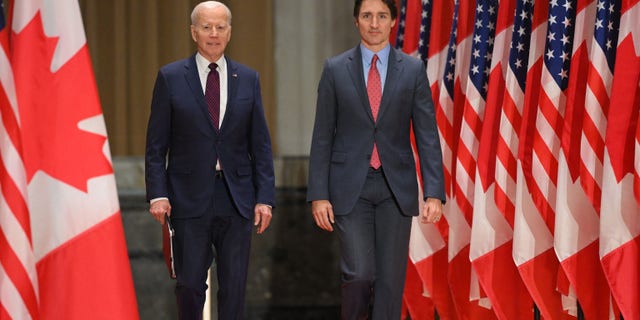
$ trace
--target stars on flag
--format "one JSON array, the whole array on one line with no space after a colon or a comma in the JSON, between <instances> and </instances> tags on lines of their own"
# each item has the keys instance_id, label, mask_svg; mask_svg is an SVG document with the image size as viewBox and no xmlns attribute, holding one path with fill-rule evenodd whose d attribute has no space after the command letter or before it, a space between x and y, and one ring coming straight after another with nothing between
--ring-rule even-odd
<instances>
[{"instance_id":1,"label":"stars on flag","mask_svg":"<svg viewBox=\"0 0 640 320\"><path fill-rule=\"evenodd\" d=\"M574 25L576 12L573 4L574 0L563 0L562 4L559 3L560 0L551 0L548 18L548 27L545 48L544 62L557 85L563 90L567 87L572 49L572 42L574 30Z\"/></svg>"},{"instance_id":2,"label":"stars on flag","mask_svg":"<svg viewBox=\"0 0 640 320\"><path fill-rule=\"evenodd\" d=\"M525 85L527 72L529 53L529 48L531 32L531 19L533 12L533 0L522 0L517 3L511 43L510 45L509 62L510 67L517 80L518 84L523 92L525 89Z\"/></svg>"},{"instance_id":3,"label":"stars on flag","mask_svg":"<svg viewBox=\"0 0 640 320\"><path fill-rule=\"evenodd\" d=\"M470 73L470 79L483 97L486 97L487 91L488 76L490 71L492 54L495 35L495 22L497 18L497 14L498 0L477 1L474 29Z\"/></svg>"},{"instance_id":4,"label":"stars on flag","mask_svg":"<svg viewBox=\"0 0 640 320\"><path fill-rule=\"evenodd\" d=\"M431 25L431 13L432 5L431 0L422 0L422 9L420 31L420 38L418 46L418 58L426 62L427 61L429 46L430 34L429 30Z\"/></svg>"},{"instance_id":5,"label":"stars on flag","mask_svg":"<svg viewBox=\"0 0 640 320\"><path fill-rule=\"evenodd\" d=\"M606 57L609 69L613 71L616 52L616 45L619 31L620 15L620 5L619 1L612 1L598 0L597 7L594 35L595 42L600 46Z\"/></svg>"},{"instance_id":6,"label":"stars on flag","mask_svg":"<svg viewBox=\"0 0 640 320\"><path fill-rule=\"evenodd\" d=\"M453 16L452 31L449 39L447 57L447 62L445 66L443 81L444 86L448 93L450 97L454 96L455 69L456 61L456 52L457 46L456 46L458 18L458 14L460 5L459 0L455 0L455 3Z\"/></svg>"}]
</instances>

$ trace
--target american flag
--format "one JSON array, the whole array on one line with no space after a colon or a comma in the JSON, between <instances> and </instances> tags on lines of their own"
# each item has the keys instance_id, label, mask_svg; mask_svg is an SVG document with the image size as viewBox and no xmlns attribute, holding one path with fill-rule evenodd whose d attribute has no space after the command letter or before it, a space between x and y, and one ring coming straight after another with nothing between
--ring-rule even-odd
<instances>
[{"instance_id":1,"label":"american flag","mask_svg":"<svg viewBox=\"0 0 640 320\"><path fill-rule=\"evenodd\" d=\"M583 313L587 318L604 319L608 317L610 306L610 293L599 262L598 250L599 246L599 222L600 182L602 178L602 158L604 154L604 135L606 127L606 115L609 104L609 93L611 89L612 70L608 66L601 47L597 41L604 38L598 27L603 18L611 22L608 37L614 36L617 42L617 28L611 19L619 20L619 9L606 1L600 0L596 2L577 3L577 9L571 66L562 134L562 148L558 160L555 249L564 271L576 296L581 303ZM587 283L582 279L591 279ZM615 48L611 53L615 54ZM593 189L596 185L598 190Z\"/></svg>"},{"instance_id":2,"label":"american flag","mask_svg":"<svg viewBox=\"0 0 640 320\"><path fill-rule=\"evenodd\" d=\"M553 235L549 226L536 207L531 193L538 192L533 173L533 138L537 134L536 119L540 95L543 90L541 86L541 79L544 67L544 55L546 47L550 5L548 1L535 1L531 20L531 35L528 47L529 55L522 113L522 120L518 137L517 177L514 225L514 240L513 257L522 278L531 296L543 317L553 319L562 317L562 299L557 290L557 275L559 267L559 263L553 248Z\"/></svg>"},{"instance_id":3,"label":"american flag","mask_svg":"<svg viewBox=\"0 0 640 320\"><path fill-rule=\"evenodd\" d=\"M420 39L418 47L417 57L421 59L427 63L429 54L429 44L431 31L432 11L432 5L431 0L422 0L422 8L420 24Z\"/></svg>"},{"instance_id":4,"label":"american flag","mask_svg":"<svg viewBox=\"0 0 640 320\"><path fill-rule=\"evenodd\" d=\"M455 3L454 20L449 47L450 52L444 72L443 87L440 91L440 105L451 120L451 130L444 138L451 149L452 163L444 166L451 170L451 198L448 204L449 208L445 213L449 227L449 283L458 314L469 314L475 317L495 317L489 302L482 293L475 273L471 266L469 255L473 206L473 194L475 174L475 149L468 149L474 138L473 128L465 128L468 124L463 118L472 111L467 111L469 101L477 99L479 93L472 81L471 55L473 47L478 35L474 34L475 22L475 14L478 4L483 6L484 2L468 1L460 0ZM475 93L473 97L466 96L470 93ZM489 11L489 5L482 7Z\"/></svg>"},{"instance_id":5,"label":"american flag","mask_svg":"<svg viewBox=\"0 0 640 320\"><path fill-rule=\"evenodd\" d=\"M395 47L402 50L404 43L405 33L407 10L407 2L410 0L400 0L400 10L398 19L397 30L397 34L395 38Z\"/></svg>"},{"instance_id":6,"label":"american flag","mask_svg":"<svg viewBox=\"0 0 640 320\"><path fill-rule=\"evenodd\" d=\"M0 125L0 135L3 139L0 145L0 184L3 200L0 209L0 262L0 319L23 319L30 318L39 319L38 296L38 276L36 270L36 261L32 245L32 232L27 197L27 182L23 160L22 143L20 132L20 115L18 109L13 70L10 62L11 48L9 44L9 38L10 30L7 26L3 7L0 16L0 41L2 45L0 52L0 106L0 114L2 118Z\"/></svg>"},{"instance_id":7,"label":"american flag","mask_svg":"<svg viewBox=\"0 0 640 320\"><path fill-rule=\"evenodd\" d=\"M501 319L524 319L533 317L532 301L521 279L512 257L513 219L514 214L513 205L515 198L515 156L511 155L509 145L517 146L517 140L513 136L502 138L501 133L507 134L513 130L512 124L506 120L501 123L501 115L504 120L516 118L513 113L519 111L506 101L513 102L507 93L505 97L506 80L513 76L508 71L510 50L518 50L511 43L514 24L515 1L502 1L497 10L497 19L493 20L496 32L492 54L485 108L479 140L474 197L474 207L470 251L470 258L483 289L491 301L497 317ZM512 178L507 174L505 168L509 167L511 159ZM493 28L491 23L486 28Z\"/></svg>"},{"instance_id":8,"label":"american flag","mask_svg":"<svg viewBox=\"0 0 640 320\"><path fill-rule=\"evenodd\" d=\"M537 103L533 105L534 109L532 121L535 125L530 142L527 140L527 148L531 148L531 161L528 185L531 197L546 227L538 227L534 237L536 242L555 234L555 214L557 187L558 158L561 145L561 133L566 104L566 97L573 45L573 36L575 24L575 2L570 0L550 0L549 5L543 58L543 65L539 85L540 89ZM575 304L569 297L568 282L561 269L557 268L559 263L557 257L551 253L552 244L545 256L539 255L534 259L547 259L547 282L545 293L547 300L553 300L554 295L551 290L558 289L565 297L562 301L563 309L569 309L572 313L576 312ZM542 305L541 308L552 314L558 312L555 299L553 306ZM558 275L557 281L552 281L554 272Z\"/></svg>"},{"instance_id":9,"label":"american flag","mask_svg":"<svg viewBox=\"0 0 640 320\"><path fill-rule=\"evenodd\" d=\"M639 313L640 269L640 132L640 33L637 20L640 15L640 0L537 0L498 1L494 48L483 51L478 42L483 36L478 29L485 24L473 18L481 15L488 1L460 1L421 3L428 15L413 13L414 19L431 18L430 28L421 29L420 39L428 39L407 52L427 58L427 70L436 106L436 116L441 137L448 201L445 207L446 229L439 228L449 254L447 276L454 310L449 316L457 318L526 318L531 315L531 299L545 319L569 319L575 317L580 308L586 318L622 317L636 320ZM519 276L527 291L517 298L515 293L506 298L498 292L506 288L486 280L514 283L506 278ZM451 17L452 25L448 37L438 28L441 17ZM508 247L513 238L511 255L518 272L509 273L502 268L508 264ZM438 296L427 279L428 291L439 313ZM421 272L433 277L437 271L423 268ZM472 260L479 287L468 264ZM619 40L615 40L618 23L620 27ZM492 43L487 39L483 45L489 47ZM409 40L405 32L405 49ZM609 300L608 289L614 301Z\"/></svg>"},{"instance_id":10,"label":"american flag","mask_svg":"<svg viewBox=\"0 0 640 320\"><path fill-rule=\"evenodd\" d=\"M410 243L410 254L404 296L404 304L407 312L412 318L423 319L433 319L435 314L434 307L438 309L438 314L441 319L449 319L449 301L448 288L445 282L439 280L446 277L447 264L446 251L446 243L439 229L433 225L427 225L420 223L418 219L413 219ZM435 29L431 28L431 6L429 0L403 0L401 4L400 16L398 23L398 35L395 46L406 52L417 56L426 63L427 59L429 36L436 33ZM407 29L420 31L420 37L403 41L403 34ZM420 20L414 19L406 20L407 14L417 10L414 17L420 16ZM418 173L418 182L421 182L419 167L415 167ZM422 202L422 194L418 197ZM433 84L432 77L429 82ZM428 29L432 32L424 32Z\"/></svg>"},{"instance_id":11,"label":"american flag","mask_svg":"<svg viewBox=\"0 0 640 320\"><path fill-rule=\"evenodd\" d=\"M461 77L468 77L468 81L464 87L465 97L462 120L460 129L458 146L456 152L454 196L467 222L471 225L474 218L473 213L476 163L479 141L484 113L488 79L495 33L495 23L497 15L497 1L481 0L476 3L475 9L474 30L471 36L470 59L468 73ZM477 302L487 308L491 307L489 301L479 287L474 270L472 272L470 299ZM472 242L473 234L469 238L470 251Z\"/></svg>"}]
</instances>

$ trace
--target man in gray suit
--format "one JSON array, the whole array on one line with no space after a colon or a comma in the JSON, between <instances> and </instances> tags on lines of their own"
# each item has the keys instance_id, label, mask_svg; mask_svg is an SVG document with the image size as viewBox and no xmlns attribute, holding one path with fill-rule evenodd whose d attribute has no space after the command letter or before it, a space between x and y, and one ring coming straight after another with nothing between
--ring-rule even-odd
<instances>
[{"instance_id":1,"label":"man in gray suit","mask_svg":"<svg viewBox=\"0 0 640 320\"><path fill-rule=\"evenodd\" d=\"M358 46L326 61L319 84L316 115L310 157L310 167L307 199L312 205L312 213L317 226L330 232L336 229L341 243L342 301L342 319L368 319L370 312L373 319L396 319L400 318L412 217L420 214L422 223L435 223L442 217L442 207L445 200L441 150L432 101L424 64L419 60L392 48L389 43L389 34L396 21L397 10L394 0L356 0L354 7L355 24L362 39ZM411 140L412 128L421 171L425 203L420 209L417 176Z\"/></svg>"}]
</instances>

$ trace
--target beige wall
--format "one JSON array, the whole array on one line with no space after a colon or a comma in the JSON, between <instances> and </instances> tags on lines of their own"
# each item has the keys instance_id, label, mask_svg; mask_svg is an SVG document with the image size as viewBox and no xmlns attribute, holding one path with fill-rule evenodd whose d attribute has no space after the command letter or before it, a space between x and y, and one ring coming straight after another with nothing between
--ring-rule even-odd
<instances>
[{"instance_id":1,"label":"beige wall","mask_svg":"<svg viewBox=\"0 0 640 320\"><path fill-rule=\"evenodd\" d=\"M147 121L152 90L158 68L171 61L186 57L196 50L189 34L189 16L194 5L201 1L187 0L114 0L110 1L80 0L88 43L91 54L113 155L118 156L143 155ZM272 0L252 0L248 1L225 1L233 13L232 39L227 49L228 56L255 69L260 73L265 110L273 137L275 125L273 51ZM274 140L274 147L277 151L277 145Z\"/></svg>"}]
</instances>

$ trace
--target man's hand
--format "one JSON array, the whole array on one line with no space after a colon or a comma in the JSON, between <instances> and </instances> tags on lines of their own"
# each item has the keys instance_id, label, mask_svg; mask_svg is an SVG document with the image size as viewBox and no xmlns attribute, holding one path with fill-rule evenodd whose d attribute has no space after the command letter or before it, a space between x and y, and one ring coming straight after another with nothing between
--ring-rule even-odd
<instances>
[{"instance_id":1,"label":"man's hand","mask_svg":"<svg viewBox=\"0 0 640 320\"><path fill-rule=\"evenodd\" d=\"M150 207L149 211L156 220L162 224L164 224L165 216L165 212L169 217L171 214L171 206L168 200L164 199L153 202L150 206Z\"/></svg>"},{"instance_id":2,"label":"man's hand","mask_svg":"<svg viewBox=\"0 0 640 320\"><path fill-rule=\"evenodd\" d=\"M443 207L441 199L431 198L427 198L423 206L421 214L421 223L434 223L438 222L441 218L443 213Z\"/></svg>"},{"instance_id":3,"label":"man's hand","mask_svg":"<svg viewBox=\"0 0 640 320\"><path fill-rule=\"evenodd\" d=\"M327 200L317 200L312 202L312 213L317 226L324 230L331 232L333 231L332 223L335 223L334 219L334 215L331 203Z\"/></svg>"},{"instance_id":4,"label":"man's hand","mask_svg":"<svg viewBox=\"0 0 640 320\"><path fill-rule=\"evenodd\" d=\"M268 227L272 218L272 209L270 206L263 204L256 204L254 211L255 215L254 220L254 226L258 226L257 234L262 234Z\"/></svg>"}]
</instances>

